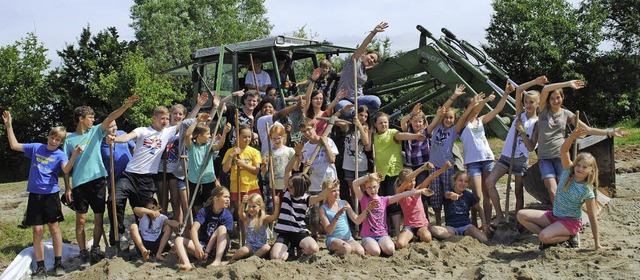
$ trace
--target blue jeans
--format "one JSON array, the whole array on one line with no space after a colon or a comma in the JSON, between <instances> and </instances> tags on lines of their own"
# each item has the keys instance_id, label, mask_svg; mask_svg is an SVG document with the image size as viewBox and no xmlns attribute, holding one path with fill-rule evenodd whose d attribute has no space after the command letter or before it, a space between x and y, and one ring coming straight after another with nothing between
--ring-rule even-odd
<instances>
[{"instance_id":1,"label":"blue jeans","mask_svg":"<svg viewBox=\"0 0 640 280\"><path fill-rule=\"evenodd\" d=\"M358 98L358 105L365 105L370 110L369 114L371 114L379 109L381 105L381 101L379 97L372 95L363 95ZM335 110L340 110L347 105L355 103L349 98L345 98L337 102ZM356 107L355 110L350 112L345 112L340 118L349 118L355 116L354 112L358 109Z\"/></svg>"},{"instance_id":2,"label":"blue jeans","mask_svg":"<svg viewBox=\"0 0 640 280\"><path fill-rule=\"evenodd\" d=\"M539 167L541 175L541 179L543 180L547 178L560 178L560 176L563 170L563 166L560 158L553 158L551 159L539 159L538 162Z\"/></svg>"}]
</instances>

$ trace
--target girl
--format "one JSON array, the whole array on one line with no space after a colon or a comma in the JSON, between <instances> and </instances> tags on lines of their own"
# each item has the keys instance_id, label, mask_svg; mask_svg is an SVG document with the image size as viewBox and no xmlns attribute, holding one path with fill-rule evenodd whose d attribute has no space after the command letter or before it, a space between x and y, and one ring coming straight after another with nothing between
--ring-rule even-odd
<instances>
[{"instance_id":1,"label":"girl","mask_svg":"<svg viewBox=\"0 0 640 280\"><path fill-rule=\"evenodd\" d=\"M446 239L454 235L463 236L470 236L482 242L487 242L490 228L484 215L482 208L478 202L478 198L471 191L467 190L469 183L469 174L465 171L458 171L453 178L454 182L453 187L446 190L444 204L446 226L435 226L431 227L431 232L433 236L439 239ZM481 230L473 225L469 216L471 209L473 209L479 214L482 224Z\"/></svg>"},{"instance_id":2,"label":"girl","mask_svg":"<svg viewBox=\"0 0 640 280\"><path fill-rule=\"evenodd\" d=\"M322 136L324 133L328 125L327 121L315 119L318 117L329 117L333 115L333 111L338 101L347 96L347 91L340 91L335 99L327 106L324 100L324 93L320 90L314 90L314 83L318 79L321 69L319 68L315 68L310 79L314 82L308 85L305 95L305 101L303 110L305 117L313 120L315 129L317 135Z\"/></svg>"},{"instance_id":3,"label":"girl","mask_svg":"<svg viewBox=\"0 0 640 280\"><path fill-rule=\"evenodd\" d=\"M258 182L257 176L261 169L260 167L262 160L260 152L249 145L252 139L252 132L250 128L246 126L240 126L240 134L238 138L238 146L228 149L223 157L223 172L231 172L230 181L231 179L231 201L237 201L239 197L238 192L249 195L254 193L261 194ZM238 184L238 170L240 181ZM232 205L231 210L236 211ZM232 162L234 166L232 168Z\"/></svg>"},{"instance_id":4,"label":"girl","mask_svg":"<svg viewBox=\"0 0 640 280\"><path fill-rule=\"evenodd\" d=\"M378 191L381 179L383 175L379 173L371 173L366 176L360 177L353 182L353 190L360 202L362 213L361 215L365 215L366 219L363 223L360 234L362 237L362 244L367 254L374 256L378 256L383 253L389 256L393 255L395 251L394 243L388 233L386 218L387 209L391 204L395 203L404 198L421 194L428 195L430 190L426 189L406 191L401 193L389 196L379 196ZM364 184L364 194L361 189Z\"/></svg>"},{"instance_id":5,"label":"girl","mask_svg":"<svg viewBox=\"0 0 640 280\"><path fill-rule=\"evenodd\" d=\"M431 136L430 162L434 165L434 170L439 169L448 162L454 163L453 148L459 132L466 123L463 121L470 112L466 111L456 125L454 126L456 114L456 110L449 107L455 100L464 94L465 85L457 85L452 95L437 112L437 115L427 128L427 134ZM435 193L431 197L430 202L435 215L436 225L440 226L442 224L441 213L444 196L444 190L452 185L452 180L454 169L451 167L435 178L430 185L430 189Z\"/></svg>"},{"instance_id":6,"label":"girl","mask_svg":"<svg viewBox=\"0 0 640 280\"><path fill-rule=\"evenodd\" d=\"M190 201L195 195L194 206L194 213L198 213L203 204L210 196L211 192L214 188L216 179L213 164L213 159L205 159L208 150L217 151L223 147L227 133L230 131L231 127L228 122L225 126L221 140L216 144L212 145L210 139L212 136L208 125L210 118L209 114L204 113L198 116L197 121L193 122L185 132L184 137L185 146L188 151L189 162L188 169L188 174L190 197ZM200 182L199 192L195 194L195 189L198 182ZM199 180L199 176L202 171L202 179ZM204 167L204 171L200 170Z\"/></svg>"},{"instance_id":7,"label":"girl","mask_svg":"<svg viewBox=\"0 0 640 280\"><path fill-rule=\"evenodd\" d=\"M195 268L190 262L187 252L193 255L199 260L206 261L214 248L215 246L215 258L212 266L218 266L222 264L221 260L228 249L228 232L233 230L234 223L232 215L228 209L230 202L230 195L228 191L225 187L217 187L212 190L211 197L207 203L198 213L190 231L190 239L180 236L175 239L175 248L181 262L179 266L179 270L191 270Z\"/></svg>"},{"instance_id":8,"label":"girl","mask_svg":"<svg viewBox=\"0 0 640 280\"><path fill-rule=\"evenodd\" d=\"M276 196L282 197L284 190L284 175L286 166L288 162L292 161L295 151L293 148L284 145L286 139L286 132L282 125L275 125L270 128L269 135L273 148L272 152L273 156L272 163L273 161L273 170L269 170L269 172L273 172L274 182L273 188ZM264 161L268 163L268 158Z\"/></svg>"},{"instance_id":9,"label":"girl","mask_svg":"<svg viewBox=\"0 0 640 280\"><path fill-rule=\"evenodd\" d=\"M494 156L485 135L484 125L490 121L503 109L509 95L514 89L510 83L508 83L500 100L495 108L488 113L479 117L478 115L484 106L495 99L495 95L493 94L479 102L473 107L467 107L467 110L472 110L465 121L467 126L461 131L457 131L463 144L464 158L465 165L471 179L471 186L474 194L478 196L479 200L483 200L483 207L485 212L484 216L490 219L492 210L491 203L498 204L500 203L498 196L490 197L485 183L484 182L493 168L494 164ZM472 223L477 224L475 216L473 216ZM483 197L489 197L492 199L483 199Z\"/></svg>"},{"instance_id":10,"label":"girl","mask_svg":"<svg viewBox=\"0 0 640 280\"><path fill-rule=\"evenodd\" d=\"M411 113L403 117L401 121L401 128L403 132L417 133L424 134L427 139L423 141L411 140L404 142L405 161L405 165L409 167L413 170L416 170L420 168L429 161L430 150L429 143L428 124L427 117L421 109L421 103L417 103L414 107ZM420 185L426 178L429 174L428 170L420 173L415 177L416 185ZM425 197L422 197L423 203L429 198ZM424 211L427 215L428 211Z\"/></svg>"},{"instance_id":11,"label":"girl","mask_svg":"<svg viewBox=\"0 0 640 280\"><path fill-rule=\"evenodd\" d=\"M425 135L404 132L400 132L395 129L389 129L389 115L382 112L377 112L373 118L376 130L372 138L375 145L374 158L376 171L380 173L380 192L382 196L390 196L395 194L394 184L398 175L403 167L401 155L401 141L406 140L416 140L423 141L426 139ZM392 219L394 236L398 235L400 231L401 213L400 207L396 204L392 204L385 208ZM354 182L353 189L357 189ZM370 146L368 150L372 150Z\"/></svg>"},{"instance_id":12,"label":"girl","mask_svg":"<svg viewBox=\"0 0 640 280\"><path fill-rule=\"evenodd\" d=\"M560 148L564 140L565 132L567 123L575 123L575 115L569 110L562 108L564 97L563 88L581 89L585 86L584 82L580 80L574 80L565 82L546 85L543 89L540 96L540 114L537 133L534 135L535 143L539 145L537 153L540 171L542 179L549 193L551 202L555 202L555 197L558 179L562 171ZM590 127L580 121L579 125L584 127L587 135L602 135L622 137L626 137L629 133L624 131L620 128L603 130Z\"/></svg>"},{"instance_id":13,"label":"girl","mask_svg":"<svg viewBox=\"0 0 640 280\"><path fill-rule=\"evenodd\" d=\"M586 135L586 129L581 127L572 132L568 139L561 145L561 159L564 169L559 182L561 187L557 191L552 211L546 211L527 209L517 212L517 220L534 234L538 234L541 242L540 249L544 249L569 239L571 247L579 246L579 242L576 237L581 227L582 205L586 203L589 220L591 227L596 249L601 248L599 236L599 227L597 217L597 209L598 167L595 159L590 153L580 153L572 163L569 154L573 141Z\"/></svg>"},{"instance_id":14,"label":"girl","mask_svg":"<svg viewBox=\"0 0 640 280\"><path fill-rule=\"evenodd\" d=\"M266 215L264 202L262 198L259 194L253 194L249 196L244 195L240 205L241 209L244 209L248 202L248 217L244 211L239 211L239 218L244 222L241 224L245 225L246 244L235 252L230 261L230 263L248 256L253 253L256 256L261 257L268 253L271 247L268 243L268 238L267 227L276 220L279 214L280 208L279 197L274 198L275 209L272 215Z\"/></svg>"},{"instance_id":15,"label":"girl","mask_svg":"<svg viewBox=\"0 0 640 280\"><path fill-rule=\"evenodd\" d=\"M538 119L536 110L537 110L539 99L539 92L535 91L529 91L523 94L524 91L534 85L538 85L543 86L548 82L546 76L541 76L533 80L519 86L516 91L516 119L512 124L510 128L503 147L501 155L496 165L487 178L486 182L488 193L492 201L500 201L496 187L496 183L501 177L509 172L509 165L513 160L512 172L515 176L516 212L523 208L524 199L523 192L523 177L528 165L528 158L529 154L535 147L531 138L533 137L535 127ZM493 203L496 213L496 218L491 224L492 227L496 227L505 220L500 203ZM516 145L512 160L513 143L516 133L518 134L515 145ZM524 96L524 111L522 101Z\"/></svg>"},{"instance_id":16,"label":"girl","mask_svg":"<svg viewBox=\"0 0 640 280\"><path fill-rule=\"evenodd\" d=\"M326 245L330 252L342 255L354 253L360 255L364 255L364 249L352 236L347 217L343 215L346 211L348 217L358 226L366 218L366 214L360 216L353 210L348 202L340 199L340 190L339 186L340 182L338 179L330 179L324 181L322 186L323 190L334 187L326 196L320 210L320 222L326 233ZM374 205L372 202L368 204L365 212L371 211Z\"/></svg>"},{"instance_id":17,"label":"girl","mask_svg":"<svg viewBox=\"0 0 640 280\"><path fill-rule=\"evenodd\" d=\"M296 161L292 160L287 164L284 175L284 181L287 188L284 193L281 208L275 228L275 232L279 234L271 251L271 260L287 260L289 256L288 249L293 246L301 249L304 255L312 255L319 251L319 247L317 243L309 234L305 221L307 211L310 205L314 205L324 200L326 194L333 190L335 186L326 189L316 196L311 196L307 193L311 184L310 178L305 174L300 174L290 177L291 171ZM295 148L295 157L301 160L303 149L303 143L298 143Z\"/></svg>"},{"instance_id":18,"label":"girl","mask_svg":"<svg viewBox=\"0 0 640 280\"><path fill-rule=\"evenodd\" d=\"M400 200L400 205L404 214L404 227L397 239L396 244L396 249L400 249L404 247L416 236L423 242L430 242L432 238L429 229L429 222L427 218L421 197L411 196ZM437 171L429 175L421 184L416 187L416 177L425 172L434 168L431 163L427 163L413 171L408 168L402 170L396 182L396 193L400 194L407 191L425 189L429 192L425 197L434 193L426 186L435 178L451 167L451 162L446 162L444 166Z\"/></svg>"},{"instance_id":19,"label":"girl","mask_svg":"<svg viewBox=\"0 0 640 280\"><path fill-rule=\"evenodd\" d=\"M178 221L170 220L165 215L161 214L161 209L158 204L158 202L155 198L151 198L145 207L136 207L132 210L139 219L139 225L135 223L131 224L130 229L131 235L136 247L138 254L142 256L144 261L148 261L153 252L157 261L164 261L162 253L166 251L165 248L174 228L178 230L179 226Z\"/></svg>"}]
</instances>

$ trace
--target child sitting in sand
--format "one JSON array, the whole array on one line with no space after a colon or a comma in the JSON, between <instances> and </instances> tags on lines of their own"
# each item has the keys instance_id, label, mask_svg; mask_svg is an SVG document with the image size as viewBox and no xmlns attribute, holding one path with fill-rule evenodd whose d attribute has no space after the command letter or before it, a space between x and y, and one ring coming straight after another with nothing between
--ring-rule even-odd
<instances>
[{"instance_id":1,"label":"child sitting in sand","mask_svg":"<svg viewBox=\"0 0 640 280\"><path fill-rule=\"evenodd\" d=\"M162 254L165 250L167 243L172 233L173 229L177 229L179 226L178 222L174 220L169 220L167 216L160 213L162 209L158 206L158 202L155 198L151 198L145 207L136 207L132 210L139 219L139 224L131 224L130 229L131 235L136 247L136 250L140 256L142 256L144 261L149 260L151 253L155 255L156 260L161 261L165 260Z\"/></svg>"},{"instance_id":2,"label":"child sitting in sand","mask_svg":"<svg viewBox=\"0 0 640 280\"><path fill-rule=\"evenodd\" d=\"M265 208L265 204L262 198L259 194L251 194L250 196L244 195L240 205L239 218L245 226L245 230L246 244L235 252L230 261L231 262L250 256L252 254L261 257L268 253L272 247L268 243L268 234L267 230L268 226L278 218L280 207L280 201L278 196L274 196L275 211L270 215L266 215ZM247 208L248 216L244 210L247 204Z\"/></svg>"}]
</instances>

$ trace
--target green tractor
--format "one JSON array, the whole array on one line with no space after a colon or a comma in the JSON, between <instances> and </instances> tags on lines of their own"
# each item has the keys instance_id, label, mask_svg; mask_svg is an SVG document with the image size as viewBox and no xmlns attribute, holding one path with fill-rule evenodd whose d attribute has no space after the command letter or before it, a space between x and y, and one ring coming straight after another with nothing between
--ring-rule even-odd
<instances>
[{"instance_id":1,"label":"green tractor","mask_svg":"<svg viewBox=\"0 0 640 280\"><path fill-rule=\"evenodd\" d=\"M495 101L486 105L482 112L489 112L504 93L501 86L508 82L517 85L505 72L488 58L482 51L443 28L444 37L438 38L418 24L418 48L380 61L377 65L368 70L368 80L364 87L364 94L383 96L393 96L392 100L379 108L393 117L410 112L416 103L428 104L441 101L453 91L458 83L466 86L466 97L471 97L481 92L488 93L494 92L497 97ZM193 62L163 72L172 75L190 75L194 83L193 95L210 88L223 96L244 88L244 78L250 74L251 58L261 58L266 70L271 73L281 97L297 95L295 82L307 78L313 67L318 67L319 54L329 58L334 55L349 54L354 52L355 48L336 46L327 42L282 36L276 36L254 41L242 42L197 50L192 56ZM578 142L579 149L589 151L597 157L601 166L600 183L615 191L615 168L613 160L613 142L610 138L589 137ZM515 117L515 100L510 97L500 116L488 123L487 127L490 134L505 139L511 122ZM538 175L539 171L537 163L530 168L525 180L525 189L543 203L550 204L547 192ZM303 116L298 112L289 117L293 123L297 123ZM292 138L299 141L302 137L294 124ZM464 168L460 160L456 165L459 169ZM303 73L296 73L296 69L302 69ZM453 104L460 108L464 104Z\"/></svg>"}]
</instances>

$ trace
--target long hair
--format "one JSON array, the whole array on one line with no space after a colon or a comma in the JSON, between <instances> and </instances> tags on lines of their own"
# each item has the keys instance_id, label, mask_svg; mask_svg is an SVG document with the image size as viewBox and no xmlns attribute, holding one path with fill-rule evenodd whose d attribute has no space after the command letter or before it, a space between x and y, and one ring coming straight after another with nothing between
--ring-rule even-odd
<instances>
[{"instance_id":1,"label":"long hair","mask_svg":"<svg viewBox=\"0 0 640 280\"><path fill-rule=\"evenodd\" d=\"M589 152L584 152L577 155L574 161L574 165L569 168L569 173L566 181L563 187L563 192L568 190L575 173L574 168L576 164L583 160L587 162L588 165L592 168L592 172L587 176L585 184L587 184L594 192L595 198L597 202L597 192L599 185L599 179L598 177L599 171L596 160Z\"/></svg>"},{"instance_id":2,"label":"long hair","mask_svg":"<svg viewBox=\"0 0 640 280\"><path fill-rule=\"evenodd\" d=\"M401 186L412 172L413 172L413 170L409 168L403 168L400 172L395 182L394 183L394 190Z\"/></svg>"},{"instance_id":3,"label":"long hair","mask_svg":"<svg viewBox=\"0 0 640 280\"><path fill-rule=\"evenodd\" d=\"M334 184L337 183L339 184L340 181L337 179L325 179L322 183L322 190L328 189L330 187ZM325 196L325 202L327 196ZM340 198L337 199L340 200Z\"/></svg>"},{"instance_id":4,"label":"long hair","mask_svg":"<svg viewBox=\"0 0 640 280\"><path fill-rule=\"evenodd\" d=\"M293 191L294 192L290 195L293 197L302 197L308 190L311 185L311 180L307 174L300 173L295 175L294 175L288 180L291 182Z\"/></svg>"},{"instance_id":5,"label":"long hair","mask_svg":"<svg viewBox=\"0 0 640 280\"><path fill-rule=\"evenodd\" d=\"M361 191L365 196L370 197L368 193L364 190L364 187L368 184L377 184L379 188L380 186L380 182L379 180L375 180L373 179L367 178L363 185L361 187Z\"/></svg>"},{"instance_id":6,"label":"long hair","mask_svg":"<svg viewBox=\"0 0 640 280\"><path fill-rule=\"evenodd\" d=\"M203 207L208 207L214 205L214 198L217 197L221 197L223 196L225 192L229 192L226 187L218 186L220 187L216 187L211 191L211 195L204 204Z\"/></svg>"},{"instance_id":7,"label":"long hair","mask_svg":"<svg viewBox=\"0 0 640 280\"><path fill-rule=\"evenodd\" d=\"M259 206L260 210L258 211L257 216L252 221L253 226L258 228L262 227L264 218L266 215L265 209L265 205L263 199L260 194L254 193L255 194L251 194L248 198L248 204L253 203Z\"/></svg>"},{"instance_id":8,"label":"long hair","mask_svg":"<svg viewBox=\"0 0 640 280\"><path fill-rule=\"evenodd\" d=\"M322 94L323 98L323 101L320 109L323 111L327 110L326 109L326 103L324 102L324 98L326 98L322 90L315 90L311 92L310 103L314 102L313 101L313 98L319 94ZM312 104L308 104L309 108L308 106L306 113L305 111L305 116L312 119L315 118L313 106ZM311 84L307 86L313 86L315 85Z\"/></svg>"}]
</instances>

